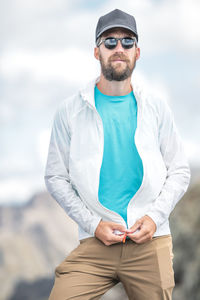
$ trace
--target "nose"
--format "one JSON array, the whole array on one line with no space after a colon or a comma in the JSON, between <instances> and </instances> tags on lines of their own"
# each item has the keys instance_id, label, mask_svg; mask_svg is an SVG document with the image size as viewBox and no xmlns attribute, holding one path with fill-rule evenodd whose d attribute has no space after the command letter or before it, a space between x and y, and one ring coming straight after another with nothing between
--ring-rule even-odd
<instances>
[{"instance_id":1,"label":"nose","mask_svg":"<svg viewBox=\"0 0 200 300\"><path fill-rule=\"evenodd\" d=\"M113 49L117 52L124 52L124 48L123 48L120 40L118 40L117 42L117 46Z\"/></svg>"}]
</instances>

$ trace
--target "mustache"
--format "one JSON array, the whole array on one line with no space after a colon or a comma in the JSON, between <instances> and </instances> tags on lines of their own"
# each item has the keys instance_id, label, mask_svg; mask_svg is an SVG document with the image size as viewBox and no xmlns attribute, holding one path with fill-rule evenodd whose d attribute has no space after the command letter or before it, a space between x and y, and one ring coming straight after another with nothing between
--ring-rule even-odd
<instances>
[{"instance_id":1,"label":"mustache","mask_svg":"<svg viewBox=\"0 0 200 300\"><path fill-rule=\"evenodd\" d=\"M129 61L126 56L122 53L117 53L113 54L109 59L109 62L113 60L118 59L128 62Z\"/></svg>"}]
</instances>

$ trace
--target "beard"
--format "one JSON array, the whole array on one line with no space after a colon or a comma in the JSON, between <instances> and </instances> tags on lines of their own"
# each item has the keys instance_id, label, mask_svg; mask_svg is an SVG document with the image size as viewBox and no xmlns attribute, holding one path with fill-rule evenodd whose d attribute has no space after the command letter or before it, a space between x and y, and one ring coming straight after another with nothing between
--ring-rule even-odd
<instances>
[{"instance_id":1,"label":"beard","mask_svg":"<svg viewBox=\"0 0 200 300\"><path fill-rule=\"evenodd\" d=\"M109 81L122 81L130 77L136 65L136 61L135 56L132 64L123 54L118 53L114 54L108 59L108 61L106 65L100 53L99 58L101 66L101 70L105 78ZM117 62L115 66L112 65L112 61L116 59L120 59L124 61L123 64L127 65L123 68L121 67L119 70L119 64L118 66Z\"/></svg>"}]
</instances>

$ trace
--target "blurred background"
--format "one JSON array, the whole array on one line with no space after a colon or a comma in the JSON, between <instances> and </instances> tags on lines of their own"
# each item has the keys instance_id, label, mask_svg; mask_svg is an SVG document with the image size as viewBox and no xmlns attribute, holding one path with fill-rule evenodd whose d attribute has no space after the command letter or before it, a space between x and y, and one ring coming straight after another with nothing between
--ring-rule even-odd
<instances>
[{"instance_id":1,"label":"blurred background","mask_svg":"<svg viewBox=\"0 0 200 300\"><path fill-rule=\"evenodd\" d=\"M200 120L200 66L199 62L200 44L200 0L75 0L71 1L63 0L0 0L0 7L0 135L0 300L47 300L52 287L55 268L78 243L77 226L47 193L43 178L53 117L58 104L99 74L99 66L93 55L95 30L98 17L116 8L121 9L135 16L137 23L141 55L133 74L145 85L169 102L186 150L192 173L191 184L183 199L178 203L170 218L172 234L174 241L174 264L176 284L173 300L200 299L200 208L199 204L200 196ZM119 284L101 299L127 299L123 287Z\"/></svg>"}]
</instances>

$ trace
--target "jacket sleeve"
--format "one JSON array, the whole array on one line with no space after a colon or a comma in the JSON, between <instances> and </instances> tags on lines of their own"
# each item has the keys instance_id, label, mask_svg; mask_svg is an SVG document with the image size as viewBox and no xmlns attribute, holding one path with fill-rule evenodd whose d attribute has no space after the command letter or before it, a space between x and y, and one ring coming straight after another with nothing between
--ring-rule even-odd
<instances>
[{"instance_id":1,"label":"jacket sleeve","mask_svg":"<svg viewBox=\"0 0 200 300\"><path fill-rule=\"evenodd\" d=\"M168 105L164 102L161 103L159 122L159 140L160 150L166 167L167 173L166 179L160 193L153 203L149 210L146 214L152 218L158 227L164 223L168 219L170 214L174 208L177 203L185 193L189 185L190 179L190 170L188 162L183 148L183 144L174 121L171 111Z\"/></svg>"},{"instance_id":2,"label":"jacket sleeve","mask_svg":"<svg viewBox=\"0 0 200 300\"><path fill-rule=\"evenodd\" d=\"M70 133L68 123L68 117L66 105L63 101L58 108L55 115L51 134L48 154L44 178L47 189L52 196L60 205L65 211L69 217L70 217L87 232L93 236L97 226L101 219L99 216L93 214L86 206L81 199L76 190L75 190L70 182L69 173L69 162L70 140Z\"/></svg>"}]
</instances>

